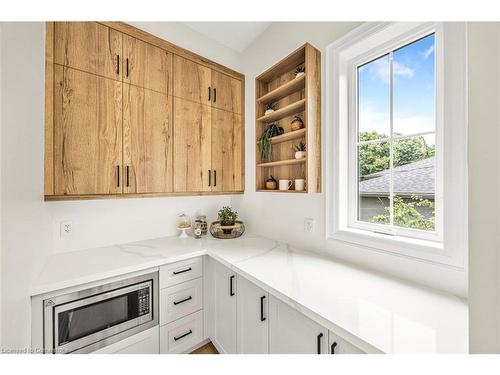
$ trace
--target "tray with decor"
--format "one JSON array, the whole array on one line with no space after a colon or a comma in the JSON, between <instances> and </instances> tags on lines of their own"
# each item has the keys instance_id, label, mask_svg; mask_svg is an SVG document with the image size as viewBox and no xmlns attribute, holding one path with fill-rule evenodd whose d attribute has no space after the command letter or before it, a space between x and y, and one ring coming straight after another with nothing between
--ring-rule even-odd
<instances>
[{"instance_id":1,"label":"tray with decor","mask_svg":"<svg viewBox=\"0 0 500 375\"><path fill-rule=\"evenodd\" d=\"M232 239L240 237L245 231L245 227L243 222L238 220L232 225L223 225L218 221L213 222L210 226L210 232L213 237L221 239Z\"/></svg>"}]
</instances>

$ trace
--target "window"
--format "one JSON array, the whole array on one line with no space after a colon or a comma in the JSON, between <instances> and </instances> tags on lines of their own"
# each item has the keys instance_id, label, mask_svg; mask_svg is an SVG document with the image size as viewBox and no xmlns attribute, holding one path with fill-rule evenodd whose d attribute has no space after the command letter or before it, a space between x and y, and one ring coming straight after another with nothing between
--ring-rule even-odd
<instances>
[{"instance_id":1,"label":"window","mask_svg":"<svg viewBox=\"0 0 500 375\"><path fill-rule=\"evenodd\" d=\"M453 266L463 267L467 241L467 182L466 127L467 123L466 66L466 26L462 23L366 23L327 48L327 90L326 95L327 111L327 187L327 237L332 240L350 243L367 249L402 255Z\"/></svg>"}]
</instances>

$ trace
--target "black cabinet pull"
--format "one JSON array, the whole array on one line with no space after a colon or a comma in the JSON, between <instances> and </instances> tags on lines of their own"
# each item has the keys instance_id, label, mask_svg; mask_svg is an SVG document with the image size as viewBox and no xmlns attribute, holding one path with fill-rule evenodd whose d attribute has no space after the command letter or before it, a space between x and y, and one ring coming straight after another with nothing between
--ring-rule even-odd
<instances>
[{"instance_id":1,"label":"black cabinet pull","mask_svg":"<svg viewBox=\"0 0 500 375\"><path fill-rule=\"evenodd\" d=\"M216 170L214 170L214 188L217 184L217 177Z\"/></svg>"},{"instance_id":2,"label":"black cabinet pull","mask_svg":"<svg viewBox=\"0 0 500 375\"><path fill-rule=\"evenodd\" d=\"M117 187L120 187L120 167L121 166L117 165Z\"/></svg>"},{"instance_id":3,"label":"black cabinet pull","mask_svg":"<svg viewBox=\"0 0 500 375\"><path fill-rule=\"evenodd\" d=\"M126 58L126 77L129 77L129 60L130 59Z\"/></svg>"},{"instance_id":4,"label":"black cabinet pull","mask_svg":"<svg viewBox=\"0 0 500 375\"><path fill-rule=\"evenodd\" d=\"M211 88L209 85L208 90L208 101L212 100L211 99Z\"/></svg>"},{"instance_id":5,"label":"black cabinet pull","mask_svg":"<svg viewBox=\"0 0 500 375\"><path fill-rule=\"evenodd\" d=\"M190 300L192 300L192 296L190 296L186 298L179 301L174 301L173 304L176 305L186 302Z\"/></svg>"},{"instance_id":6,"label":"black cabinet pull","mask_svg":"<svg viewBox=\"0 0 500 375\"><path fill-rule=\"evenodd\" d=\"M175 271L174 270L173 275L176 275L184 273L192 270L192 269L190 266L189 268L179 271Z\"/></svg>"},{"instance_id":7,"label":"black cabinet pull","mask_svg":"<svg viewBox=\"0 0 500 375\"><path fill-rule=\"evenodd\" d=\"M336 349L337 343L335 342L333 342L331 346L331 354L335 354L335 347Z\"/></svg>"},{"instance_id":8,"label":"black cabinet pull","mask_svg":"<svg viewBox=\"0 0 500 375\"><path fill-rule=\"evenodd\" d=\"M129 187L129 166L126 166L126 187Z\"/></svg>"},{"instance_id":9,"label":"black cabinet pull","mask_svg":"<svg viewBox=\"0 0 500 375\"><path fill-rule=\"evenodd\" d=\"M323 337L323 333L320 333L317 337L317 354L321 354L321 338Z\"/></svg>"},{"instance_id":10,"label":"black cabinet pull","mask_svg":"<svg viewBox=\"0 0 500 375\"><path fill-rule=\"evenodd\" d=\"M120 57L121 56L117 55L117 65L116 74L119 75L120 73Z\"/></svg>"},{"instance_id":11,"label":"black cabinet pull","mask_svg":"<svg viewBox=\"0 0 500 375\"><path fill-rule=\"evenodd\" d=\"M230 296L234 296L235 294L233 290L233 281L235 276L233 275L231 276L230 277Z\"/></svg>"},{"instance_id":12,"label":"black cabinet pull","mask_svg":"<svg viewBox=\"0 0 500 375\"><path fill-rule=\"evenodd\" d=\"M260 319L261 321L265 321L266 319L266 317L264 317L264 300L266 297L267 296L262 296L260 299L261 318Z\"/></svg>"},{"instance_id":13,"label":"black cabinet pull","mask_svg":"<svg viewBox=\"0 0 500 375\"><path fill-rule=\"evenodd\" d=\"M211 170L208 170L208 185L210 188L211 184Z\"/></svg>"},{"instance_id":14,"label":"black cabinet pull","mask_svg":"<svg viewBox=\"0 0 500 375\"><path fill-rule=\"evenodd\" d=\"M216 88L214 88L214 104L216 101L217 97L216 92Z\"/></svg>"},{"instance_id":15,"label":"black cabinet pull","mask_svg":"<svg viewBox=\"0 0 500 375\"><path fill-rule=\"evenodd\" d=\"M188 332L180 336L174 337L174 341L178 341L178 340L183 338L191 334L192 334L192 330L189 330Z\"/></svg>"}]
</instances>

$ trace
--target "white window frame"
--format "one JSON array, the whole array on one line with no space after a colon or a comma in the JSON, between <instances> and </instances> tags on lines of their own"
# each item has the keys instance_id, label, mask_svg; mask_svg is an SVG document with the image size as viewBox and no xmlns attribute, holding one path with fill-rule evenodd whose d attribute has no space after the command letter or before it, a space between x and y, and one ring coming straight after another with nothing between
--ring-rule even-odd
<instances>
[{"instance_id":1,"label":"white window frame","mask_svg":"<svg viewBox=\"0 0 500 375\"><path fill-rule=\"evenodd\" d=\"M419 23L396 22L392 23L366 23L327 47L326 87L327 137L326 189L327 193L327 238L333 241L341 241L375 250L456 267L463 268L467 245L467 147L466 138L467 122L466 25L462 23ZM357 221L357 156L356 138L357 134L356 101L357 89L357 66L432 33L435 33L436 150L435 232L403 228L390 228L382 224Z\"/></svg>"}]
</instances>

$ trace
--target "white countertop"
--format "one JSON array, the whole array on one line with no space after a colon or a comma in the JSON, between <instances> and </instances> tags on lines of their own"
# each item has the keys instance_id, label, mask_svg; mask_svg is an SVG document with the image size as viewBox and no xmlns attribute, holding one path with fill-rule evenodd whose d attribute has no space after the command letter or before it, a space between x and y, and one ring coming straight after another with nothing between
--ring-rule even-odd
<instances>
[{"instance_id":1,"label":"white countertop","mask_svg":"<svg viewBox=\"0 0 500 375\"><path fill-rule=\"evenodd\" d=\"M468 309L466 301L454 296L357 268L317 254L290 248L284 244L258 236L246 235L236 240L219 240L209 237L199 240L191 238L184 240L173 237L155 239L120 245L51 255L48 259L41 273L32 287L32 296L145 269L197 256L208 254L313 319L367 351L397 352L468 353Z\"/></svg>"}]
</instances>

